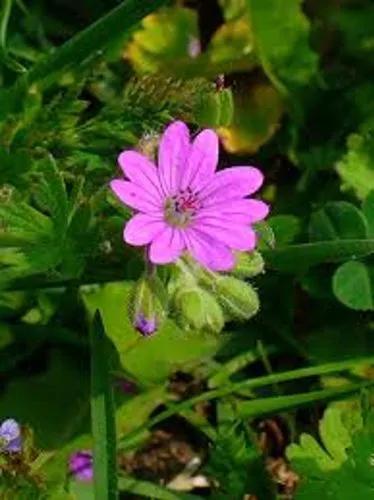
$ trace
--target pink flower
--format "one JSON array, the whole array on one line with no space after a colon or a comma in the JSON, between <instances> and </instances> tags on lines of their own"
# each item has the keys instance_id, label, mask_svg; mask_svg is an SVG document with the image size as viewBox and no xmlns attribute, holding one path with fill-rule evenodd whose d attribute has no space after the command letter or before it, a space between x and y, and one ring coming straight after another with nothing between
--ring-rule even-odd
<instances>
[{"instance_id":1,"label":"pink flower","mask_svg":"<svg viewBox=\"0 0 374 500\"><path fill-rule=\"evenodd\" d=\"M111 182L111 188L121 201L138 212L125 226L123 237L126 243L136 246L149 245L149 260L155 264L166 264L176 261L184 251L188 252L204 267L217 271L229 270L235 265L233 251L252 251L256 244L256 234L250 225L267 217L269 209L264 202L246 197L257 191L263 182L263 175L256 167L242 166L216 171L218 161L219 147L217 134L212 130L206 129L199 133L191 143L187 126L182 121L176 121L167 127L161 139L158 154L158 168L147 158L135 151L125 151L121 153L118 160L120 166L128 180L116 179Z\"/></svg>"}]
</instances>

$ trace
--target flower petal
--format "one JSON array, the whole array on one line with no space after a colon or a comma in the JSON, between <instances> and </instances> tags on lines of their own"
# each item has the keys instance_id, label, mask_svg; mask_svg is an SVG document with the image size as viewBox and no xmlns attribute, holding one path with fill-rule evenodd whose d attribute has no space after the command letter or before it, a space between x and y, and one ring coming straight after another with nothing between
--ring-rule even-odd
<instances>
[{"instance_id":1,"label":"flower petal","mask_svg":"<svg viewBox=\"0 0 374 500\"><path fill-rule=\"evenodd\" d=\"M200 210L196 217L197 221L207 216L223 220L225 220L227 224L234 223L243 224L254 223L259 221L265 219L269 212L269 206L265 203L259 200L253 199L242 199L238 200L234 200L228 203L224 202L218 203L208 208L204 208Z\"/></svg>"},{"instance_id":2,"label":"flower petal","mask_svg":"<svg viewBox=\"0 0 374 500\"><path fill-rule=\"evenodd\" d=\"M167 264L176 261L186 246L182 232L178 229L167 226L163 231L154 238L150 246L149 257L151 262L155 264Z\"/></svg>"},{"instance_id":3,"label":"flower petal","mask_svg":"<svg viewBox=\"0 0 374 500\"><path fill-rule=\"evenodd\" d=\"M212 181L201 190L200 195L204 207L212 206L218 203L227 201L231 199L244 197L253 193L259 189L263 182L263 175L260 170L254 167L244 167L235 167L223 170L217 173L214 177Z\"/></svg>"},{"instance_id":4,"label":"flower petal","mask_svg":"<svg viewBox=\"0 0 374 500\"><path fill-rule=\"evenodd\" d=\"M154 197L158 199L163 199L163 194L158 175L155 165L145 156L135 151L123 151L118 158L118 162L126 177L131 181L141 187Z\"/></svg>"},{"instance_id":5,"label":"flower petal","mask_svg":"<svg viewBox=\"0 0 374 500\"><path fill-rule=\"evenodd\" d=\"M249 251L254 249L256 245L256 234L252 228L243 224L226 224L225 221L220 221L218 218L206 217L196 221L194 228L233 249L243 251Z\"/></svg>"},{"instance_id":6,"label":"flower petal","mask_svg":"<svg viewBox=\"0 0 374 500\"><path fill-rule=\"evenodd\" d=\"M119 179L114 179L110 184L111 189L122 202L132 208L145 212L157 215L161 215L162 211L162 206L160 201L153 197L142 188L133 183Z\"/></svg>"},{"instance_id":7,"label":"flower petal","mask_svg":"<svg viewBox=\"0 0 374 500\"><path fill-rule=\"evenodd\" d=\"M227 246L212 238L209 235L202 233L198 230L189 228L185 233L187 248L192 255L202 266L214 271L226 271L234 267L235 261L233 254Z\"/></svg>"},{"instance_id":8,"label":"flower petal","mask_svg":"<svg viewBox=\"0 0 374 500\"><path fill-rule=\"evenodd\" d=\"M175 194L178 188L181 173L184 169L189 154L190 146L189 129L182 121L176 121L167 127L162 136L160 143L158 157L158 170L160 181L165 193L171 195Z\"/></svg>"},{"instance_id":9,"label":"flower petal","mask_svg":"<svg viewBox=\"0 0 374 500\"><path fill-rule=\"evenodd\" d=\"M167 227L165 223L161 218L157 218L148 214L139 213L130 219L125 226L123 236L125 242L131 245L138 246L147 245L160 233Z\"/></svg>"},{"instance_id":10,"label":"flower petal","mask_svg":"<svg viewBox=\"0 0 374 500\"><path fill-rule=\"evenodd\" d=\"M219 149L219 143L217 134L213 130L205 129L197 135L192 144L185 171L183 173L180 184L180 188L183 190L189 187L194 191L200 190L205 185L212 179L218 163Z\"/></svg>"}]
</instances>

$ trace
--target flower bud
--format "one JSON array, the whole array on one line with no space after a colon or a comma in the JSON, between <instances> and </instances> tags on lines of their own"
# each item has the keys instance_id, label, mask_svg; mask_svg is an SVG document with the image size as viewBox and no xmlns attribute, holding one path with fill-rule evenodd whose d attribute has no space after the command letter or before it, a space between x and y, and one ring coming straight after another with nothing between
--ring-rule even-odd
<instances>
[{"instance_id":1,"label":"flower bud","mask_svg":"<svg viewBox=\"0 0 374 500\"><path fill-rule=\"evenodd\" d=\"M214 297L208 292L197 286L182 289L176 293L175 300L175 304L179 314L179 319L182 324L194 330L205 330L217 333L221 331L224 325L224 319L222 310Z\"/></svg>"},{"instance_id":2,"label":"flower bud","mask_svg":"<svg viewBox=\"0 0 374 500\"><path fill-rule=\"evenodd\" d=\"M233 97L232 93L230 89L227 88L220 91L218 95L219 97L219 107L220 111L219 124L220 127L228 127L232 123L234 111L234 106Z\"/></svg>"},{"instance_id":3,"label":"flower bud","mask_svg":"<svg viewBox=\"0 0 374 500\"><path fill-rule=\"evenodd\" d=\"M163 284L157 276L144 276L136 283L133 304L134 313L133 322L134 328L138 330L143 336L149 336L156 332L165 316L167 308L167 298L166 291Z\"/></svg>"},{"instance_id":4,"label":"flower bud","mask_svg":"<svg viewBox=\"0 0 374 500\"><path fill-rule=\"evenodd\" d=\"M215 286L217 295L227 319L234 320L245 320L250 318L258 312L259 308L259 298L252 286L245 282L230 276L221 276L216 282Z\"/></svg>"},{"instance_id":5,"label":"flower bud","mask_svg":"<svg viewBox=\"0 0 374 500\"><path fill-rule=\"evenodd\" d=\"M236 263L235 267L232 272L233 275L240 278L248 278L256 276L264 271L264 261L261 254L256 251L249 253L243 252L237 253L236 258Z\"/></svg>"},{"instance_id":6,"label":"flower bud","mask_svg":"<svg viewBox=\"0 0 374 500\"><path fill-rule=\"evenodd\" d=\"M205 93L198 98L195 106L194 113L194 118L197 123L201 126L216 127L219 125L220 111L219 95L216 93L209 92L211 93Z\"/></svg>"}]
</instances>

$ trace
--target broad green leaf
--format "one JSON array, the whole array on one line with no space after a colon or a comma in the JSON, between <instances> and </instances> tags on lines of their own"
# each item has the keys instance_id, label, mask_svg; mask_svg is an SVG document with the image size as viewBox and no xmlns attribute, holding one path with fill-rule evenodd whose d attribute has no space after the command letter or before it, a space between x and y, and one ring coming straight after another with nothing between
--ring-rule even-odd
<instances>
[{"instance_id":1,"label":"broad green leaf","mask_svg":"<svg viewBox=\"0 0 374 500\"><path fill-rule=\"evenodd\" d=\"M225 19L229 21L241 17L246 14L246 0L219 0L219 3L222 9Z\"/></svg>"},{"instance_id":2,"label":"broad green leaf","mask_svg":"<svg viewBox=\"0 0 374 500\"><path fill-rule=\"evenodd\" d=\"M139 394L133 396L119 406L116 413L117 429L117 433L119 437L124 436L146 422L155 408L165 403L170 398L165 385L159 385L151 388ZM146 433L139 438L144 439L148 434Z\"/></svg>"},{"instance_id":3,"label":"broad green leaf","mask_svg":"<svg viewBox=\"0 0 374 500\"><path fill-rule=\"evenodd\" d=\"M194 10L185 8L165 8L154 14L147 16L142 23L142 29L138 31L134 34L133 39L126 49L125 55L132 63L137 71L141 73L158 72L163 69L169 68L169 71L176 62L179 64L181 59L185 59L187 63L190 57L189 52L189 46L194 40L198 43L198 28L197 15Z\"/></svg>"},{"instance_id":4,"label":"broad green leaf","mask_svg":"<svg viewBox=\"0 0 374 500\"><path fill-rule=\"evenodd\" d=\"M343 239L359 239L367 237L367 225L366 220L361 211L352 204L344 201L338 202L329 202L321 209L313 213L311 217L309 228L310 239L314 241L338 240Z\"/></svg>"},{"instance_id":5,"label":"broad green leaf","mask_svg":"<svg viewBox=\"0 0 374 500\"><path fill-rule=\"evenodd\" d=\"M354 261L349 261L340 266L336 271L333 277L333 291L337 298L345 305L356 310L374 310L374 271L372 267L363 263Z\"/></svg>"},{"instance_id":6,"label":"broad green leaf","mask_svg":"<svg viewBox=\"0 0 374 500\"><path fill-rule=\"evenodd\" d=\"M196 11L188 8L178 7L169 7L148 16L143 20L141 29L136 32L125 50L125 55L139 73L160 73L185 78L190 78L196 76L215 77L217 74L242 70L251 69L254 64L252 37L248 20L244 17L223 24L214 34L205 52L201 53L198 26L198 19Z\"/></svg>"},{"instance_id":7,"label":"broad green leaf","mask_svg":"<svg viewBox=\"0 0 374 500\"><path fill-rule=\"evenodd\" d=\"M292 272L299 271L323 263L344 261L370 255L374 253L374 239L346 239L348 240L325 241L321 242L291 245L272 250L263 250L262 253L268 265L272 267L283 271Z\"/></svg>"},{"instance_id":8,"label":"broad green leaf","mask_svg":"<svg viewBox=\"0 0 374 500\"><path fill-rule=\"evenodd\" d=\"M94 475L94 485L95 497L104 500L114 500L118 499L117 480L116 432L114 410L113 391L112 380L110 372L108 341L103 326L99 312L95 312L91 332L91 418L93 441Z\"/></svg>"},{"instance_id":9,"label":"broad green leaf","mask_svg":"<svg viewBox=\"0 0 374 500\"><path fill-rule=\"evenodd\" d=\"M287 95L298 88L308 86L317 75L317 56L312 50L309 44L309 23L303 12L301 0L247 0L248 9L256 50L264 70L269 78L282 94Z\"/></svg>"},{"instance_id":10,"label":"broad green leaf","mask_svg":"<svg viewBox=\"0 0 374 500\"><path fill-rule=\"evenodd\" d=\"M11 415L22 424L31 426L35 434L36 445L42 449L50 450L65 444L85 428L88 422L89 401L88 375L79 359L61 351L53 350L46 369L39 374L15 377L5 387L0 398L0 420L7 418Z\"/></svg>"},{"instance_id":11,"label":"broad green leaf","mask_svg":"<svg viewBox=\"0 0 374 500\"><path fill-rule=\"evenodd\" d=\"M256 83L250 87L241 89L234 93L234 98L235 110L232 124L228 127L222 127L217 129L226 150L231 153L246 153L253 154L274 135L279 126L283 110L283 104L278 92L274 87L267 83Z\"/></svg>"},{"instance_id":12,"label":"broad green leaf","mask_svg":"<svg viewBox=\"0 0 374 500\"><path fill-rule=\"evenodd\" d=\"M116 347L123 367L136 378L145 383L163 382L170 374L179 369L187 370L203 362L205 358L213 355L218 349L222 341L214 334L181 331L172 320L166 320L152 337L144 338L135 330L132 324L132 312L129 307L134 284L132 282L122 283L117 283L110 283L91 291L82 291L82 295L88 310L92 315L96 309L100 310L106 332Z\"/></svg>"}]
</instances>

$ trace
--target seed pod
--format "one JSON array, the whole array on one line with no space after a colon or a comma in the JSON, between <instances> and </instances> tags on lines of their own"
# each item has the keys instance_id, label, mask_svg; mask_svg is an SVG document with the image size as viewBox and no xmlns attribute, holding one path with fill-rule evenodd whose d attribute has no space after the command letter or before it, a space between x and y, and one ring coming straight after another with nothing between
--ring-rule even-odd
<instances>
[{"instance_id":1,"label":"seed pod","mask_svg":"<svg viewBox=\"0 0 374 500\"><path fill-rule=\"evenodd\" d=\"M197 286L179 290L176 294L175 299L175 305L178 312L180 322L184 327L187 326L191 329L201 331L208 331L217 333L221 331L224 325L224 319L222 310L215 298L208 292Z\"/></svg>"},{"instance_id":2,"label":"seed pod","mask_svg":"<svg viewBox=\"0 0 374 500\"><path fill-rule=\"evenodd\" d=\"M264 271L264 261L262 256L259 252L255 251L250 253L243 252L237 253L236 258L236 263L235 267L232 272L233 275L240 278L248 278L256 276Z\"/></svg>"},{"instance_id":3,"label":"seed pod","mask_svg":"<svg viewBox=\"0 0 374 500\"><path fill-rule=\"evenodd\" d=\"M229 276L221 276L216 282L215 286L218 299L224 311L226 317L230 320L247 320L257 313L260 305L258 295L251 285L233 277Z\"/></svg>"}]
</instances>

